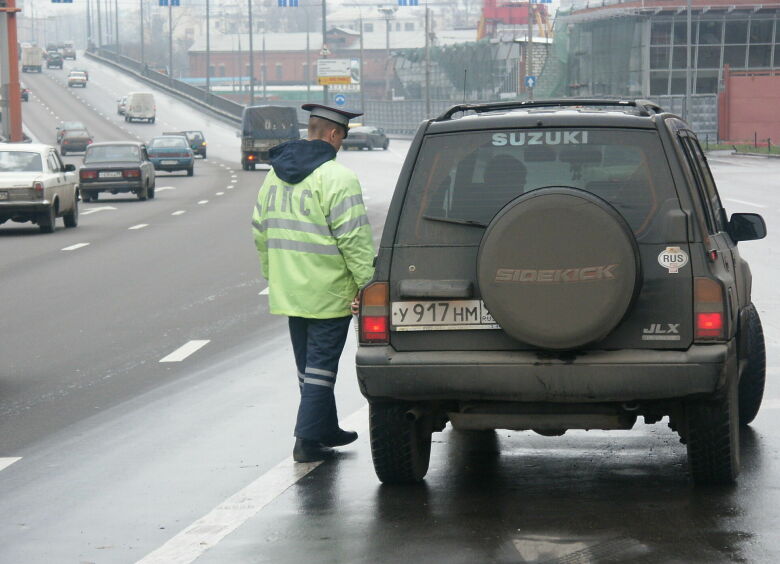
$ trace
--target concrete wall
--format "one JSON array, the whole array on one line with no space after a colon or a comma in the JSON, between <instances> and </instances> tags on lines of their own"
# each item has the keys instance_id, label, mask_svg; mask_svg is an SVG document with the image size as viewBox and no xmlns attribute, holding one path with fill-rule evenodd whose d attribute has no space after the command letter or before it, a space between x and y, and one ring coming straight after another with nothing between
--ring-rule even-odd
<instances>
[{"instance_id":1,"label":"concrete wall","mask_svg":"<svg viewBox=\"0 0 780 564\"><path fill-rule=\"evenodd\" d=\"M719 97L719 138L728 141L753 141L756 137L759 143L766 144L768 138L775 144L780 143L780 69L761 71L731 71L727 65L724 71L723 89Z\"/></svg>"}]
</instances>

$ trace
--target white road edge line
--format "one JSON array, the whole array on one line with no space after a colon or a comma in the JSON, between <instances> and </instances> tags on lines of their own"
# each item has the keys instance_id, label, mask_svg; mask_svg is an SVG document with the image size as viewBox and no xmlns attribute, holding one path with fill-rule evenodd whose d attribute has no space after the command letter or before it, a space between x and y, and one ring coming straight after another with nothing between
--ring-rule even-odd
<instances>
[{"instance_id":1,"label":"white road edge line","mask_svg":"<svg viewBox=\"0 0 780 564\"><path fill-rule=\"evenodd\" d=\"M139 224L128 228L128 230L137 230L142 229L148 226L150 224Z\"/></svg>"},{"instance_id":2,"label":"white road edge line","mask_svg":"<svg viewBox=\"0 0 780 564\"><path fill-rule=\"evenodd\" d=\"M266 287L266 288L260 291L258 295L269 295L269 287Z\"/></svg>"},{"instance_id":3,"label":"white road edge line","mask_svg":"<svg viewBox=\"0 0 780 564\"><path fill-rule=\"evenodd\" d=\"M737 199L729 198L724 198L724 200L730 202L738 204L745 205L757 208L764 209L768 207L765 205L755 203L747 201Z\"/></svg>"},{"instance_id":4,"label":"white road edge line","mask_svg":"<svg viewBox=\"0 0 780 564\"><path fill-rule=\"evenodd\" d=\"M180 532L163 545L140 560L135 564L190 564L255 515L266 506L319 466L323 462L303 463L295 463L292 457L288 457L243 489L234 494L205 515ZM364 430L367 426L367 414L368 406L365 405L344 420L345 428Z\"/></svg>"},{"instance_id":5,"label":"white road edge line","mask_svg":"<svg viewBox=\"0 0 780 564\"><path fill-rule=\"evenodd\" d=\"M180 362L196 352L210 342L210 340L191 340L160 360L159 363L168 362Z\"/></svg>"},{"instance_id":6,"label":"white road edge line","mask_svg":"<svg viewBox=\"0 0 780 564\"><path fill-rule=\"evenodd\" d=\"M22 457L7 457L5 458L0 458L0 471L1 471L7 468L14 463L22 459L20 458Z\"/></svg>"},{"instance_id":7,"label":"white road edge line","mask_svg":"<svg viewBox=\"0 0 780 564\"><path fill-rule=\"evenodd\" d=\"M80 243L69 246L61 249L63 251L71 251L79 249L87 246L91 244L87 242L84 243Z\"/></svg>"}]
</instances>

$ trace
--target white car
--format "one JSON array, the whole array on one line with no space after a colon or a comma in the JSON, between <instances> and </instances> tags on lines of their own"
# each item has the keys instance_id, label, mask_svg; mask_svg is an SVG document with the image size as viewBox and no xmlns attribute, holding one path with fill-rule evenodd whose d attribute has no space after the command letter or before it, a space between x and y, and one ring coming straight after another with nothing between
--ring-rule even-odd
<instances>
[{"instance_id":1,"label":"white car","mask_svg":"<svg viewBox=\"0 0 780 564\"><path fill-rule=\"evenodd\" d=\"M53 146L41 144L18 144L0 143L0 224L10 220L17 222L31 222L37 224L43 233L54 233L56 217L63 217L65 227L76 227L78 223L78 178L73 164L64 164Z\"/></svg>"},{"instance_id":2,"label":"white car","mask_svg":"<svg viewBox=\"0 0 780 564\"><path fill-rule=\"evenodd\" d=\"M68 87L72 87L79 86L85 88L87 84L87 77L86 73L79 71L71 71L67 79L67 83Z\"/></svg>"}]
</instances>

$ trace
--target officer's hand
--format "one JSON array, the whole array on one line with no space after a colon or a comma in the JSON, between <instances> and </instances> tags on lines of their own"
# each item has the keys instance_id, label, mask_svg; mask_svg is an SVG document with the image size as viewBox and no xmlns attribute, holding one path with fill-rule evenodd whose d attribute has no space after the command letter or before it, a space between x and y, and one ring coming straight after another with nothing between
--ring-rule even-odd
<instances>
[{"instance_id":1,"label":"officer's hand","mask_svg":"<svg viewBox=\"0 0 780 564\"><path fill-rule=\"evenodd\" d=\"M360 299L359 295L360 294L356 295L351 304L351 311L353 315L358 315L359 313L360 303Z\"/></svg>"}]
</instances>

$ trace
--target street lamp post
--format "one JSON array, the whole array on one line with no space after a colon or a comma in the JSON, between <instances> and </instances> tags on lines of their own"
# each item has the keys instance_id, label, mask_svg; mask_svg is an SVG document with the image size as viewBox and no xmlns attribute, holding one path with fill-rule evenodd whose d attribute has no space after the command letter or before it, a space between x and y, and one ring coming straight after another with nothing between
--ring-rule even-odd
<instances>
[{"instance_id":1,"label":"street lamp post","mask_svg":"<svg viewBox=\"0 0 780 564\"><path fill-rule=\"evenodd\" d=\"M686 40L686 86L683 113L683 117L686 121L690 120L689 114L690 110L690 104L692 87L691 80L691 46L692 14L692 4L691 0L687 0Z\"/></svg>"},{"instance_id":2,"label":"street lamp post","mask_svg":"<svg viewBox=\"0 0 780 564\"><path fill-rule=\"evenodd\" d=\"M327 17L326 0L322 0L321 6L322 10L322 42L321 57L326 58L328 54L327 39L326 37L327 33ZM323 87L323 105L328 105L329 97L329 89L326 83Z\"/></svg>"},{"instance_id":3,"label":"street lamp post","mask_svg":"<svg viewBox=\"0 0 780 564\"><path fill-rule=\"evenodd\" d=\"M168 57L169 59L168 72L169 82L173 77L173 37L172 14L172 10L173 0L168 0L169 29L169 40L168 51L169 49Z\"/></svg>"},{"instance_id":4,"label":"street lamp post","mask_svg":"<svg viewBox=\"0 0 780 564\"><path fill-rule=\"evenodd\" d=\"M431 116L431 98L430 91L431 87L430 82L430 10L426 3L425 10L425 98L426 118Z\"/></svg>"},{"instance_id":5,"label":"street lamp post","mask_svg":"<svg viewBox=\"0 0 780 564\"><path fill-rule=\"evenodd\" d=\"M140 39L140 61L143 65L145 58L145 53L144 51L145 47L144 42L144 21L143 4L144 0L139 0L139 17Z\"/></svg>"},{"instance_id":6,"label":"street lamp post","mask_svg":"<svg viewBox=\"0 0 780 564\"><path fill-rule=\"evenodd\" d=\"M528 7L528 31L526 57L526 76L533 76L533 22L532 18L533 10L533 5L530 0L529 0ZM534 87L532 82L527 85L529 100L534 100L534 93L533 91Z\"/></svg>"},{"instance_id":7,"label":"street lamp post","mask_svg":"<svg viewBox=\"0 0 780 564\"><path fill-rule=\"evenodd\" d=\"M390 50L390 22L394 15L397 8L393 7L379 7L378 9L382 14L386 22L386 52L385 85L385 94L388 99L391 98L390 85L390 63L391 59Z\"/></svg>"},{"instance_id":8,"label":"street lamp post","mask_svg":"<svg viewBox=\"0 0 780 564\"><path fill-rule=\"evenodd\" d=\"M250 87L249 106L254 105L254 61L253 38L253 29L252 0L248 0L248 14L249 36L249 89Z\"/></svg>"},{"instance_id":9,"label":"street lamp post","mask_svg":"<svg viewBox=\"0 0 780 564\"><path fill-rule=\"evenodd\" d=\"M120 54L119 33L119 28L118 5L118 0L114 0L114 4L115 36L115 53Z\"/></svg>"},{"instance_id":10,"label":"street lamp post","mask_svg":"<svg viewBox=\"0 0 780 564\"><path fill-rule=\"evenodd\" d=\"M207 97L210 93L210 77L211 73L210 56L211 55L210 48L210 7L209 0L206 0L206 89Z\"/></svg>"}]
</instances>

